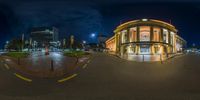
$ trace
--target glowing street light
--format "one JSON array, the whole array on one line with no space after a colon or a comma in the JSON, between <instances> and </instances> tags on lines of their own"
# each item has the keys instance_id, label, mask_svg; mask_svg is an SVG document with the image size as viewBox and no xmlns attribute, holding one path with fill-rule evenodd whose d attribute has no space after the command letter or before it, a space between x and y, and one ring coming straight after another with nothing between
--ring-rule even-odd
<instances>
[{"instance_id":1,"label":"glowing street light","mask_svg":"<svg viewBox=\"0 0 200 100\"><path fill-rule=\"evenodd\" d=\"M93 38L97 35L94 33L92 33L91 36Z\"/></svg>"},{"instance_id":2,"label":"glowing street light","mask_svg":"<svg viewBox=\"0 0 200 100\"><path fill-rule=\"evenodd\" d=\"M86 42L87 41L83 40L83 44L86 44Z\"/></svg>"},{"instance_id":3,"label":"glowing street light","mask_svg":"<svg viewBox=\"0 0 200 100\"><path fill-rule=\"evenodd\" d=\"M9 41L6 41L6 44L9 44Z\"/></svg>"}]
</instances>

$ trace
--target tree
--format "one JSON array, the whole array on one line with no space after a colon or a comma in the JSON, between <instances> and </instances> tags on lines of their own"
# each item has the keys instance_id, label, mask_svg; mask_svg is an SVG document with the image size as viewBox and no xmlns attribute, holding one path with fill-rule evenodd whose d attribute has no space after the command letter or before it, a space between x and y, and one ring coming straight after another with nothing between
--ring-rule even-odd
<instances>
[{"instance_id":1,"label":"tree","mask_svg":"<svg viewBox=\"0 0 200 100\"><path fill-rule=\"evenodd\" d=\"M8 44L7 48L9 51L12 50L21 51L22 49L23 41L20 39L15 39L11 40Z\"/></svg>"}]
</instances>

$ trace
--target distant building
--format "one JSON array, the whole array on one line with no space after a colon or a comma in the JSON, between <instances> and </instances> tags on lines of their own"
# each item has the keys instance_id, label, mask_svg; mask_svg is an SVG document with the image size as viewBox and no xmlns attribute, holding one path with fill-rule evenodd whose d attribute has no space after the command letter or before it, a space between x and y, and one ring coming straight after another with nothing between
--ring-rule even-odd
<instances>
[{"instance_id":1,"label":"distant building","mask_svg":"<svg viewBox=\"0 0 200 100\"><path fill-rule=\"evenodd\" d=\"M56 46L58 41L58 36L59 32L58 34L58 29L54 27L35 27L31 29L30 36L32 42L34 46L41 47L43 47L47 45L52 46Z\"/></svg>"},{"instance_id":2,"label":"distant building","mask_svg":"<svg viewBox=\"0 0 200 100\"><path fill-rule=\"evenodd\" d=\"M100 45L97 43L89 43L85 45L86 49L85 47L86 51L99 51L100 52L104 50L104 48Z\"/></svg>"},{"instance_id":3,"label":"distant building","mask_svg":"<svg viewBox=\"0 0 200 100\"><path fill-rule=\"evenodd\" d=\"M106 35L104 35L100 34L99 36L98 34L98 42L101 43L105 43L108 38Z\"/></svg>"},{"instance_id":4,"label":"distant building","mask_svg":"<svg viewBox=\"0 0 200 100\"><path fill-rule=\"evenodd\" d=\"M106 48L106 47L105 43L107 39L108 39L106 35L101 34L99 35L98 36L98 43L101 48Z\"/></svg>"}]
</instances>

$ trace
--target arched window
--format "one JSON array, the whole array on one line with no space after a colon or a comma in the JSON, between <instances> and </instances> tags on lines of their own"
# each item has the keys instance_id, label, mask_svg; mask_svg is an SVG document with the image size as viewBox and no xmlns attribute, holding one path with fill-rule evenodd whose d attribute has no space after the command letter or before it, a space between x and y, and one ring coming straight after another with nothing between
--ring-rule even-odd
<instances>
[{"instance_id":1,"label":"arched window","mask_svg":"<svg viewBox=\"0 0 200 100\"><path fill-rule=\"evenodd\" d=\"M150 27L148 26L140 26L140 41L150 41Z\"/></svg>"},{"instance_id":2,"label":"arched window","mask_svg":"<svg viewBox=\"0 0 200 100\"><path fill-rule=\"evenodd\" d=\"M156 27L154 27L153 30L153 41L158 42L160 41L160 32L161 34L160 28Z\"/></svg>"},{"instance_id":3,"label":"arched window","mask_svg":"<svg viewBox=\"0 0 200 100\"><path fill-rule=\"evenodd\" d=\"M136 42L137 40L137 34L136 27L132 27L134 28L130 28L129 34L130 42Z\"/></svg>"}]
</instances>

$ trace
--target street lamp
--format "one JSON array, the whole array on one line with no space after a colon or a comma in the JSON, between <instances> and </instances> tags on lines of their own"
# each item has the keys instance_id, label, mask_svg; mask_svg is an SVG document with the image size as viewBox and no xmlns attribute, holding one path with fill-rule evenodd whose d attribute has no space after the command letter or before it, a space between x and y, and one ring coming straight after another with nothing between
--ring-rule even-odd
<instances>
[{"instance_id":1,"label":"street lamp","mask_svg":"<svg viewBox=\"0 0 200 100\"><path fill-rule=\"evenodd\" d=\"M86 44L86 42L87 41L83 40L83 44Z\"/></svg>"},{"instance_id":2,"label":"street lamp","mask_svg":"<svg viewBox=\"0 0 200 100\"><path fill-rule=\"evenodd\" d=\"M85 42L85 40L81 41L83 42L82 45L83 49L85 49L86 40Z\"/></svg>"},{"instance_id":3,"label":"street lamp","mask_svg":"<svg viewBox=\"0 0 200 100\"><path fill-rule=\"evenodd\" d=\"M9 41L6 41L6 44L9 44Z\"/></svg>"},{"instance_id":4,"label":"street lamp","mask_svg":"<svg viewBox=\"0 0 200 100\"><path fill-rule=\"evenodd\" d=\"M95 32L91 33L89 37L90 37L90 42L91 42L95 43L97 38L97 34L98 33Z\"/></svg>"},{"instance_id":5,"label":"street lamp","mask_svg":"<svg viewBox=\"0 0 200 100\"><path fill-rule=\"evenodd\" d=\"M97 34L93 33L91 34L91 38L94 38L96 35Z\"/></svg>"}]
</instances>

